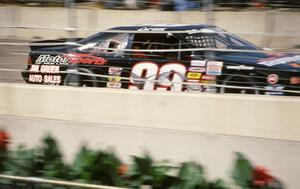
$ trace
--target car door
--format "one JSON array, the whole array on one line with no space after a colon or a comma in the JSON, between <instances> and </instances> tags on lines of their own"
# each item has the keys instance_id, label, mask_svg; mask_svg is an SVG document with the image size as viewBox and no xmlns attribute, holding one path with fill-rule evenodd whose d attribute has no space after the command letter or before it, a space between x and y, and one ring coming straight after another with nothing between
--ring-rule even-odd
<instances>
[{"instance_id":1,"label":"car door","mask_svg":"<svg viewBox=\"0 0 300 189\"><path fill-rule=\"evenodd\" d=\"M81 43L80 47L76 49L79 56L92 58L94 60L88 63L87 64L87 59L85 63L81 64L79 69L83 72L87 73L94 74L94 76L88 76L90 80L96 80L97 84L96 86L102 87L113 88L126 88L122 83L122 76L126 76L126 70L129 66L129 58L127 52L125 51L129 46L130 38L130 34L126 33L101 33L87 39ZM102 62L103 63L96 61L102 59Z\"/></svg>"},{"instance_id":2,"label":"car door","mask_svg":"<svg viewBox=\"0 0 300 189\"><path fill-rule=\"evenodd\" d=\"M186 88L187 91L210 92L215 93L216 91L217 78L222 74L223 66L223 62L218 61L215 51L212 49L215 49L217 44L213 34L201 33L202 32L197 33L196 32L192 33L184 33L179 36L182 40L182 44L183 51L182 58L187 62L188 68L187 66L186 83L187 81ZM192 49L189 51L185 50Z\"/></svg>"},{"instance_id":3,"label":"car door","mask_svg":"<svg viewBox=\"0 0 300 189\"><path fill-rule=\"evenodd\" d=\"M183 91L183 87L184 87L182 83L185 79L186 70L186 66L184 63L180 62L178 52L177 52L179 43L177 38L167 33L137 33L134 37L132 47L132 52L130 60L132 68L130 75L130 81L128 87L130 89L170 91Z\"/></svg>"}]
</instances>

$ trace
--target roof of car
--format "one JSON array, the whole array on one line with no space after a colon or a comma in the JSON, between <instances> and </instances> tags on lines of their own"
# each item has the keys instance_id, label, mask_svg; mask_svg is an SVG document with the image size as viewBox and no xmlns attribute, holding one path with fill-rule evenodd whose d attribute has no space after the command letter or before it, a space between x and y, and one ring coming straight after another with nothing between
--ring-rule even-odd
<instances>
[{"instance_id":1,"label":"roof of car","mask_svg":"<svg viewBox=\"0 0 300 189\"><path fill-rule=\"evenodd\" d=\"M139 31L184 31L195 30L199 30L209 28L215 28L215 26L203 24L193 24L189 25L185 24L151 24L147 25L141 25L123 26L115 27L108 30L123 30L128 31L126 30Z\"/></svg>"}]
</instances>

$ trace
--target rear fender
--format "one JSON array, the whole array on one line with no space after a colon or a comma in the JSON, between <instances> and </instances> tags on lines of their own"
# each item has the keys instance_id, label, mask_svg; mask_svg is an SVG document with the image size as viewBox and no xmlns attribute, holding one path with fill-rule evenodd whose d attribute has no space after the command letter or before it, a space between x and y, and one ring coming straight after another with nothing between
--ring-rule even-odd
<instances>
[{"instance_id":1,"label":"rear fender","mask_svg":"<svg viewBox=\"0 0 300 189\"><path fill-rule=\"evenodd\" d=\"M32 42L29 46L31 50L31 51L35 51L43 48L52 47L60 47L65 46L64 42L76 42L80 40L81 39L83 38L60 38L62 39L50 40L44 40Z\"/></svg>"}]
</instances>

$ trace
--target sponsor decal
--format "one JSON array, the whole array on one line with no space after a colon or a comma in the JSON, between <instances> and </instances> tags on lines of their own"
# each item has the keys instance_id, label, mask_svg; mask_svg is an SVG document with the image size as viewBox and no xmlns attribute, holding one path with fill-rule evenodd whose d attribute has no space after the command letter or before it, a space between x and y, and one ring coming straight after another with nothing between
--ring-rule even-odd
<instances>
[{"instance_id":1,"label":"sponsor decal","mask_svg":"<svg viewBox=\"0 0 300 189\"><path fill-rule=\"evenodd\" d=\"M43 82L43 78L42 75L34 74L30 74L29 77L29 82L38 83L42 83Z\"/></svg>"},{"instance_id":2,"label":"sponsor decal","mask_svg":"<svg viewBox=\"0 0 300 189\"><path fill-rule=\"evenodd\" d=\"M122 86L121 82L119 81L121 81L121 77L119 76L110 76L112 77L108 77L108 81L106 85L108 89L109 88L121 88Z\"/></svg>"},{"instance_id":3,"label":"sponsor decal","mask_svg":"<svg viewBox=\"0 0 300 189\"><path fill-rule=\"evenodd\" d=\"M204 80L215 81L216 80L216 76L214 75L203 75L201 79Z\"/></svg>"},{"instance_id":4,"label":"sponsor decal","mask_svg":"<svg viewBox=\"0 0 300 189\"><path fill-rule=\"evenodd\" d=\"M193 72L198 72L202 73L206 72L206 68L204 67L190 67L189 66L188 71Z\"/></svg>"},{"instance_id":5,"label":"sponsor decal","mask_svg":"<svg viewBox=\"0 0 300 189\"><path fill-rule=\"evenodd\" d=\"M268 95L277 95L281 96L285 94L280 90L284 90L284 86L280 85L275 85L275 86L273 85L269 85L271 86L267 86L263 88L269 91L265 91L265 94Z\"/></svg>"},{"instance_id":6,"label":"sponsor decal","mask_svg":"<svg viewBox=\"0 0 300 189\"><path fill-rule=\"evenodd\" d=\"M270 84L276 84L279 80L279 76L276 74L270 74L267 78L267 82Z\"/></svg>"},{"instance_id":7,"label":"sponsor decal","mask_svg":"<svg viewBox=\"0 0 300 189\"><path fill-rule=\"evenodd\" d=\"M138 31L164 31L168 28L162 28L164 27L158 28L145 27L143 28L138 29Z\"/></svg>"},{"instance_id":8,"label":"sponsor decal","mask_svg":"<svg viewBox=\"0 0 300 189\"><path fill-rule=\"evenodd\" d=\"M278 57L281 57L286 56L286 53L271 52L270 52L264 52L263 54L267 55L268 56L273 56L270 58L276 57L274 58Z\"/></svg>"},{"instance_id":9,"label":"sponsor decal","mask_svg":"<svg viewBox=\"0 0 300 189\"><path fill-rule=\"evenodd\" d=\"M207 84L216 84L216 81L206 80L200 80L200 83Z\"/></svg>"},{"instance_id":10,"label":"sponsor decal","mask_svg":"<svg viewBox=\"0 0 300 189\"><path fill-rule=\"evenodd\" d=\"M286 53L282 53L268 52L264 52L266 53L262 53L270 57L259 60L259 62L268 61L274 60L280 58L282 58L288 56Z\"/></svg>"},{"instance_id":11,"label":"sponsor decal","mask_svg":"<svg viewBox=\"0 0 300 189\"><path fill-rule=\"evenodd\" d=\"M203 88L203 92L208 93L217 93L217 88L213 86L204 86Z\"/></svg>"},{"instance_id":12,"label":"sponsor decal","mask_svg":"<svg viewBox=\"0 0 300 189\"><path fill-rule=\"evenodd\" d=\"M202 66L202 67L206 66L207 61L205 60L192 60L191 62L191 66Z\"/></svg>"},{"instance_id":13,"label":"sponsor decal","mask_svg":"<svg viewBox=\"0 0 300 189\"><path fill-rule=\"evenodd\" d=\"M193 72L188 72L187 75L187 79L192 79L196 80L201 78L202 74L203 73Z\"/></svg>"},{"instance_id":14,"label":"sponsor decal","mask_svg":"<svg viewBox=\"0 0 300 189\"><path fill-rule=\"evenodd\" d=\"M199 80L194 80L190 79L186 81L189 83L185 85L185 90L183 91L189 92L193 91L202 92L203 86L201 86L201 83L200 85Z\"/></svg>"},{"instance_id":15,"label":"sponsor decal","mask_svg":"<svg viewBox=\"0 0 300 189\"><path fill-rule=\"evenodd\" d=\"M59 66L53 65L32 65L30 69L29 68L29 72L34 73L38 72L45 73L59 73Z\"/></svg>"},{"instance_id":16,"label":"sponsor decal","mask_svg":"<svg viewBox=\"0 0 300 189\"><path fill-rule=\"evenodd\" d=\"M199 80L188 79L187 82L192 83L199 83Z\"/></svg>"},{"instance_id":17,"label":"sponsor decal","mask_svg":"<svg viewBox=\"0 0 300 189\"><path fill-rule=\"evenodd\" d=\"M290 63L289 65L295 68L300 68L300 64L298 63Z\"/></svg>"},{"instance_id":18,"label":"sponsor decal","mask_svg":"<svg viewBox=\"0 0 300 189\"><path fill-rule=\"evenodd\" d=\"M29 77L29 82L36 83L54 84L59 84L61 81L61 76L59 75L44 75L44 76L37 74L30 74Z\"/></svg>"},{"instance_id":19,"label":"sponsor decal","mask_svg":"<svg viewBox=\"0 0 300 189\"><path fill-rule=\"evenodd\" d=\"M31 68L30 66L29 72L34 73L35 72L39 72L39 65L31 65Z\"/></svg>"},{"instance_id":20,"label":"sponsor decal","mask_svg":"<svg viewBox=\"0 0 300 189\"><path fill-rule=\"evenodd\" d=\"M238 66L227 66L226 69L237 70L252 70L255 68L251 66L240 65Z\"/></svg>"},{"instance_id":21,"label":"sponsor decal","mask_svg":"<svg viewBox=\"0 0 300 189\"><path fill-rule=\"evenodd\" d=\"M116 67L109 67L109 71L108 69L109 75L120 76L123 69L124 68Z\"/></svg>"},{"instance_id":22,"label":"sponsor decal","mask_svg":"<svg viewBox=\"0 0 300 189\"><path fill-rule=\"evenodd\" d=\"M68 62L72 64L89 64L100 65L104 65L107 61L107 60L101 57L98 57L90 54L76 53L71 53L69 54L65 54L64 56L68 58Z\"/></svg>"},{"instance_id":23,"label":"sponsor decal","mask_svg":"<svg viewBox=\"0 0 300 189\"><path fill-rule=\"evenodd\" d=\"M283 64L285 64L291 62L295 62L300 61L300 55L296 55L296 56L289 57L277 58L278 59L263 61L257 63L261 65L269 66L269 67L278 65Z\"/></svg>"},{"instance_id":24,"label":"sponsor decal","mask_svg":"<svg viewBox=\"0 0 300 189\"><path fill-rule=\"evenodd\" d=\"M107 82L107 86L106 84L107 88L121 88L122 84L120 83L111 82Z\"/></svg>"},{"instance_id":25,"label":"sponsor decal","mask_svg":"<svg viewBox=\"0 0 300 189\"><path fill-rule=\"evenodd\" d=\"M32 64L32 60L31 56L28 56L27 63L27 64L31 65L29 64Z\"/></svg>"},{"instance_id":26,"label":"sponsor decal","mask_svg":"<svg viewBox=\"0 0 300 189\"><path fill-rule=\"evenodd\" d=\"M222 73L223 62L217 61L208 61L207 64L207 69L206 71L207 75L221 75Z\"/></svg>"},{"instance_id":27,"label":"sponsor decal","mask_svg":"<svg viewBox=\"0 0 300 189\"><path fill-rule=\"evenodd\" d=\"M44 75L44 83L51 84L59 84L61 81L61 76L59 75Z\"/></svg>"},{"instance_id":28,"label":"sponsor decal","mask_svg":"<svg viewBox=\"0 0 300 189\"><path fill-rule=\"evenodd\" d=\"M121 81L121 77L120 76L116 76L114 77L108 77L108 81L111 82L115 82L116 83Z\"/></svg>"},{"instance_id":29,"label":"sponsor decal","mask_svg":"<svg viewBox=\"0 0 300 189\"><path fill-rule=\"evenodd\" d=\"M69 59L66 57L59 55L54 55L56 56L41 54L37 59L35 62L35 64L60 64L64 65L68 64Z\"/></svg>"},{"instance_id":30,"label":"sponsor decal","mask_svg":"<svg viewBox=\"0 0 300 189\"><path fill-rule=\"evenodd\" d=\"M203 88L201 85L191 84L193 83L186 85L186 90L184 91L191 92L193 91L202 92Z\"/></svg>"},{"instance_id":31,"label":"sponsor decal","mask_svg":"<svg viewBox=\"0 0 300 189\"><path fill-rule=\"evenodd\" d=\"M69 53L71 54L57 55L53 56L51 55L47 55L43 54L39 56L35 62L35 64L49 64L54 65L52 64L63 65L67 65L68 63L75 64L89 64L102 65L106 63L107 61L107 60L101 57L94 56L89 54L75 53Z\"/></svg>"},{"instance_id":32,"label":"sponsor decal","mask_svg":"<svg viewBox=\"0 0 300 189\"><path fill-rule=\"evenodd\" d=\"M43 73L59 73L59 66L52 66L46 65L42 65L40 68L40 72Z\"/></svg>"},{"instance_id":33,"label":"sponsor decal","mask_svg":"<svg viewBox=\"0 0 300 189\"><path fill-rule=\"evenodd\" d=\"M300 84L300 77L291 77L290 80L290 84Z\"/></svg>"},{"instance_id":34,"label":"sponsor decal","mask_svg":"<svg viewBox=\"0 0 300 189\"><path fill-rule=\"evenodd\" d=\"M216 81L206 80L202 80L199 82L206 85L203 85L203 92L208 93L215 93L217 92L217 88L215 86L211 86L211 85L215 85L216 83Z\"/></svg>"}]
</instances>

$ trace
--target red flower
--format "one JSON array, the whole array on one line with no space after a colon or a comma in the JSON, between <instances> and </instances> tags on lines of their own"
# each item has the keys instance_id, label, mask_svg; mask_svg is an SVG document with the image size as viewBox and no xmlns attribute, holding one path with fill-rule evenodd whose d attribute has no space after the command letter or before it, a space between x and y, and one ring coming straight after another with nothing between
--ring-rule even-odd
<instances>
[{"instance_id":1,"label":"red flower","mask_svg":"<svg viewBox=\"0 0 300 189\"><path fill-rule=\"evenodd\" d=\"M0 151L1 149L5 149L7 148L7 144L9 144L10 137L8 133L4 130L0 130Z\"/></svg>"},{"instance_id":2,"label":"red flower","mask_svg":"<svg viewBox=\"0 0 300 189\"><path fill-rule=\"evenodd\" d=\"M269 172L266 168L258 166L256 166L253 172L253 185L257 187L260 187L268 185L268 183L272 182L275 178L269 174Z\"/></svg>"},{"instance_id":3,"label":"red flower","mask_svg":"<svg viewBox=\"0 0 300 189\"><path fill-rule=\"evenodd\" d=\"M118 174L121 175L125 175L128 171L128 166L126 165L120 165L118 168Z\"/></svg>"}]
</instances>

